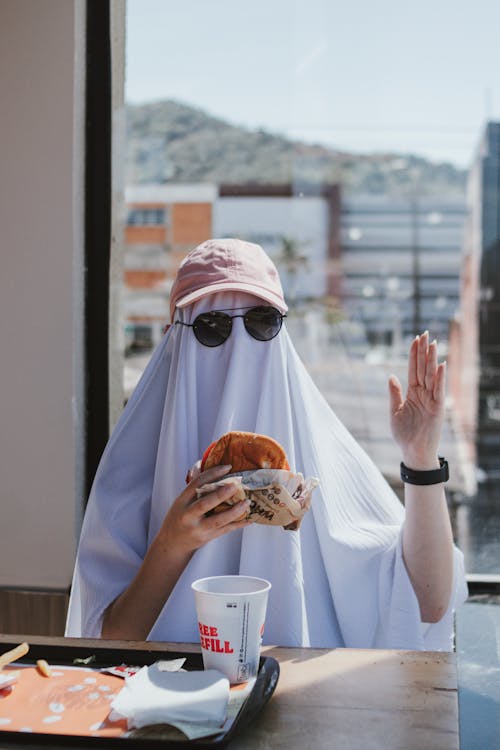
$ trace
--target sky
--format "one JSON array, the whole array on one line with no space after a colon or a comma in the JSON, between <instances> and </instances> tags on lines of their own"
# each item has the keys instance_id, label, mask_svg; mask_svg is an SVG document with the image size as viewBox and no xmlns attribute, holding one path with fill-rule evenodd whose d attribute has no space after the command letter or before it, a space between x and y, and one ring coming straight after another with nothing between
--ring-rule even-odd
<instances>
[{"instance_id":1,"label":"sky","mask_svg":"<svg viewBox=\"0 0 500 750\"><path fill-rule=\"evenodd\" d=\"M416 154L466 167L472 162L486 120L500 120L500 0L421 0L411 4L404 0L127 0L126 101L136 104L173 98L250 129L261 128L297 139L361 153L380 151Z\"/></svg>"}]
</instances>

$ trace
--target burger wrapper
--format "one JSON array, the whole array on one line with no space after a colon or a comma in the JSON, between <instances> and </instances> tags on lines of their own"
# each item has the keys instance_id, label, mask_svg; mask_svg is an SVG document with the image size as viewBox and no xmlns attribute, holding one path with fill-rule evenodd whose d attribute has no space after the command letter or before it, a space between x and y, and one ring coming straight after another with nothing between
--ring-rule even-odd
<instances>
[{"instance_id":1,"label":"burger wrapper","mask_svg":"<svg viewBox=\"0 0 500 750\"><path fill-rule=\"evenodd\" d=\"M302 474L284 470L266 469L251 470L235 475L229 475L216 482L204 485L196 490L198 498L205 495L230 482L237 485L235 493L226 503L232 505L246 498L251 502L246 518L256 523L283 527L288 530L298 530L303 517L310 507L312 492L315 487L319 485L319 480L314 477L304 479Z\"/></svg>"}]
</instances>

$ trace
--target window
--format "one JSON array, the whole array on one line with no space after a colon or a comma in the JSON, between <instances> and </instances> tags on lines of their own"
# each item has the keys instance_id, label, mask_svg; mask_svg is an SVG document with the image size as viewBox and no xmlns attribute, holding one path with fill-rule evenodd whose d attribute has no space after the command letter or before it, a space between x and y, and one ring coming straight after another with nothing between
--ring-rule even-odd
<instances>
[{"instance_id":1,"label":"window","mask_svg":"<svg viewBox=\"0 0 500 750\"><path fill-rule=\"evenodd\" d=\"M166 210L163 208L136 208L129 208L127 219L127 224L130 226L147 226L166 225Z\"/></svg>"},{"instance_id":2,"label":"window","mask_svg":"<svg viewBox=\"0 0 500 750\"><path fill-rule=\"evenodd\" d=\"M469 573L500 574L500 553L489 537L500 495L500 354L498 308L499 219L500 93L484 124L485 107L478 92L497 90L498 57L493 18L499 10L488 2L490 16L464 4L460 13L449 14L445 3L404 6L387 3L386 11L319 0L308 2L201 3L191 0L175 3L128 1L127 52L126 234L123 306L126 391L134 386L168 319L168 293L178 265L189 249L211 236L238 236L262 244L277 263L291 310L286 324L301 355L331 405L397 489L399 456L391 437L386 416L388 375L393 371L405 381L407 351L413 335L426 329L439 340L439 357L449 360L448 409L442 447L450 462L449 500Z\"/></svg>"}]
</instances>

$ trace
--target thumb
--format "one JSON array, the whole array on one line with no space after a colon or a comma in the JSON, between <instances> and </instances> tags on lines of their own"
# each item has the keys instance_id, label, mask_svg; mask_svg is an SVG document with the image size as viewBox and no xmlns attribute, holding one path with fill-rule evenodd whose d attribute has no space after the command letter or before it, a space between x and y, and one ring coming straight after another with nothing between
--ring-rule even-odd
<instances>
[{"instance_id":1,"label":"thumb","mask_svg":"<svg viewBox=\"0 0 500 750\"><path fill-rule=\"evenodd\" d=\"M401 384L399 380L395 375L391 375L388 382L389 388L390 402L390 406L391 414L394 414L402 406L403 402L402 388Z\"/></svg>"}]
</instances>

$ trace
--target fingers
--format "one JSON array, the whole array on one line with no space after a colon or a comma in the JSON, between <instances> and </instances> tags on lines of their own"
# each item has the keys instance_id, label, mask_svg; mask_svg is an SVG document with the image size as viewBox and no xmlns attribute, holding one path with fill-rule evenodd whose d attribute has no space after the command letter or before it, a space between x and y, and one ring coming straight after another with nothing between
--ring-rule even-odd
<instances>
[{"instance_id":1,"label":"fingers","mask_svg":"<svg viewBox=\"0 0 500 750\"><path fill-rule=\"evenodd\" d=\"M433 391L433 397L436 402L444 403L445 396L446 382L446 362L442 362L437 368Z\"/></svg>"},{"instance_id":2,"label":"fingers","mask_svg":"<svg viewBox=\"0 0 500 750\"><path fill-rule=\"evenodd\" d=\"M409 353L408 368L408 386L418 386L417 371L417 357L419 342L419 336L416 336L411 345Z\"/></svg>"},{"instance_id":3,"label":"fingers","mask_svg":"<svg viewBox=\"0 0 500 750\"><path fill-rule=\"evenodd\" d=\"M231 467L227 465L213 467L201 473L191 481L171 505L164 519L162 529L166 540L171 545L173 541L179 550L191 553L218 536L236 529L242 528L252 522L246 520L250 505L249 501L245 498L239 480L229 477L216 485L217 480L221 480ZM228 509L214 514L206 515L225 501ZM215 485L213 488L205 486L203 496L197 497L197 489L203 485Z\"/></svg>"},{"instance_id":4,"label":"fingers","mask_svg":"<svg viewBox=\"0 0 500 750\"><path fill-rule=\"evenodd\" d=\"M215 482L229 472L231 468L230 464L224 465L216 466L201 472L196 470L196 463L195 465L186 478L188 482L186 489L178 496L189 502L195 497L197 488L205 484L210 484L210 482Z\"/></svg>"},{"instance_id":5,"label":"fingers","mask_svg":"<svg viewBox=\"0 0 500 750\"><path fill-rule=\"evenodd\" d=\"M211 538L215 538L213 533L223 529L228 531L241 526L234 526L245 521L250 505L249 500L244 496L240 482L233 481L228 482L198 499L188 510L195 520L203 527L204 531L209 533ZM209 513L225 502L228 509L219 510L215 513Z\"/></svg>"},{"instance_id":6,"label":"fingers","mask_svg":"<svg viewBox=\"0 0 500 750\"><path fill-rule=\"evenodd\" d=\"M251 522L245 520L249 510L250 504L246 498L238 502L241 495L241 485L237 482L231 480L199 498L196 498L196 480L193 480L180 496L174 501L167 514L164 521L165 529L170 529L170 536L181 549L192 552L222 534L244 526ZM208 470L204 476L213 479L219 478L225 472ZM223 502L228 503L227 510L208 515L207 514Z\"/></svg>"},{"instance_id":7,"label":"fingers","mask_svg":"<svg viewBox=\"0 0 500 750\"><path fill-rule=\"evenodd\" d=\"M403 402L403 399L401 383L395 375L391 375L389 379L390 410L391 414L395 414L400 408Z\"/></svg>"},{"instance_id":8,"label":"fingers","mask_svg":"<svg viewBox=\"0 0 500 750\"><path fill-rule=\"evenodd\" d=\"M186 478L186 484L187 484L191 481L199 476L201 472L201 460L199 460L188 470Z\"/></svg>"},{"instance_id":9,"label":"fingers","mask_svg":"<svg viewBox=\"0 0 500 750\"><path fill-rule=\"evenodd\" d=\"M192 483L195 488L200 487L205 484L213 482L227 474L231 470L231 465L221 465L212 467L201 472L194 476L193 475Z\"/></svg>"},{"instance_id":10,"label":"fingers","mask_svg":"<svg viewBox=\"0 0 500 750\"><path fill-rule=\"evenodd\" d=\"M202 522L206 530L213 536L212 531L218 531L225 532L238 528L247 524L246 516L250 506L250 502L246 499L237 503L227 510L222 511L204 518Z\"/></svg>"},{"instance_id":11,"label":"fingers","mask_svg":"<svg viewBox=\"0 0 500 750\"><path fill-rule=\"evenodd\" d=\"M227 502L232 506L231 498L240 490L241 486L239 483L231 481L204 495L198 499L190 507L192 514L199 517L203 517L204 516L223 502Z\"/></svg>"},{"instance_id":12,"label":"fingers","mask_svg":"<svg viewBox=\"0 0 500 750\"><path fill-rule=\"evenodd\" d=\"M425 378L429 345L428 341L429 337L427 330L425 333L418 337L416 361L416 367L417 383L422 386L425 385Z\"/></svg>"},{"instance_id":13,"label":"fingers","mask_svg":"<svg viewBox=\"0 0 500 750\"><path fill-rule=\"evenodd\" d=\"M186 506L190 504L196 496L196 489L207 483L213 482L227 474L232 467L229 465L219 465L221 466L216 466L199 473L186 477L188 479L188 483L186 487L176 500L176 503Z\"/></svg>"},{"instance_id":14,"label":"fingers","mask_svg":"<svg viewBox=\"0 0 500 750\"><path fill-rule=\"evenodd\" d=\"M411 345L409 353L408 368L408 382L409 386L425 385L425 378L429 345L428 342L428 331L416 336Z\"/></svg>"},{"instance_id":15,"label":"fingers","mask_svg":"<svg viewBox=\"0 0 500 750\"><path fill-rule=\"evenodd\" d=\"M246 518L251 503L245 498L231 505L231 499L241 488L239 484L231 482L200 498L192 507L192 513L206 542L236 529L241 528L251 523ZM224 501L228 504L227 509L206 515Z\"/></svg>"},{"instance_id":16,"label":"fingers","mask_svg":"<svg viewBox=\"0 0 500 750\"><path fill-rule=\"evenodd\" d=\"M429 334L427 330L421 335L416 337L411 345L409 354L408 377L408 382L409 386L419 386L425 388L431 395L434 400L444 402L445 394L445 379L446 367L445 363L438 365L437 341L433 340L429 345Z\"/></svg>"},{"instance_id":17,"label":"fingers","mask_svg":"<svg viewBox=\"0 0 500 750\"><path fill-rule=\"evenodd\" d=\"M211 531L211 538L217 538L225 534L241 528L244 528L252 524L253 522L245 517L245 518L228 524L217 529Z\"/></svg>"},{"instance_id":18,"label":"fingers","mask_svg":"<svg viewBox=\"0 0 500 750\"><path fill-rule=\"evenodd\" d=\"M433 392L437 369L437 343L435 340L428 346L427 360L424 381L425 388L432 392Z\"/></svg>"}]
</instances>

